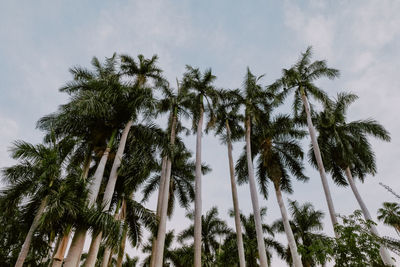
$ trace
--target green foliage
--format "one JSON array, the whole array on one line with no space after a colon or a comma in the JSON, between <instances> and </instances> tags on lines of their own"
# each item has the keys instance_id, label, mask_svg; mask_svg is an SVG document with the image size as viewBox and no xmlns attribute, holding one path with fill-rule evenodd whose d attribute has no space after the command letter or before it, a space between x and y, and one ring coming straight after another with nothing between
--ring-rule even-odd
<instances>
[{"instance_id":1,"label":"green foliage","mask_svg":"<svg viewBox=\"0 0 400 267\"><path fill-rule=\"evenodd\" d=\"M379 251L380 245L379 238L370 233L370 228L374 223L370 221L365 221L362 217L361 211L355 211L352 215L341 217L343 224L336 225L335 229L340 237L336 239L333 245L333 258L335 262L335 266L346 267L378 266L384 266L380 259Z\"/></svg>"}]
</instances>

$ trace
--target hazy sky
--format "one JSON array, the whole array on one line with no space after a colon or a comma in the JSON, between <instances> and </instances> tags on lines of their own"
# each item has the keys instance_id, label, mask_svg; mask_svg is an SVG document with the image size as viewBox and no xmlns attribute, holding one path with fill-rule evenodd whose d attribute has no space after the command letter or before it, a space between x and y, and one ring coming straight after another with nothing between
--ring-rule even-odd
<instances>
[{"instance_id":1,"label":"hazy sky","mask_svg":"<svg viewBox=\"0 0 400 267\"><path fill-rule=\"evenodd\" d=\"M338 91L352 91L361 97L349 110L349 120L375 118L391 132L392 143L373 142L378 164L378 174L374 177L367 177L365 184L359 184L359 189L374 218L382 202L396 200L377 183L384 182L400 193L399 181L400 137L399 111L400 95L400 1L234 1L230 0L210 1L1 1L0 10L0 167L11 165L7 150L13 140L20 139L35 143L41 142L41 133L34 128L37 118L56 110L57 106L67 101L67 97L57 91L70 77L67 69L75 65L88 66L92 57L96 56L101 59L114 53L143 54L148 57L158 53L160 59L159 63L170 82L181 77L186 64L202 68L210 67L218 78L216 83L219 87L240 88L247 65L257 75L266 74L262 84L269 84L279 77L282 68L291 66L308 45L314 46L314 59L327 59L330 66L341 69L341 78L334 81L322 81L318 84L334 97ZM226 148L220 144L218 139L210 135L203 138L203 161L211 166L213 171L203 178L203 212L218 204L221 217L226 218L232 227L233 222L226 213L231 207L231 198ZM318 172L307 165L306 173L311 178L307 184L294 183L294 194L285 197L303 202L311 201L317 209L327 211ZM356 201L349 188L339 188L330 183L336 211L341 214L348 214L358 207ZM275 197L272 193L268 200L260 199L260 205L269 207L266 222L271 223L280 217ZM248 185L244 185L239 188L240 209L246 214L252 211ZM168 222L168 228L183 229L189 222L184 216L185 212L177 207L174 218ZM395 236L395 231L379 223L379 231L384 235ZM186 145L194 152L195 146L194 137L188 137ZM235 144L234 157L237 158L243 146L243 142ZM333 234L327 213L325 219L325 228L328 233ZM156 208L153 200L148 203L149 208ZM282 264L275 258L273 266L278 266ZM279 240L286 243L285 236L278 236ZM290 105L288 101L284 110L289 111Z\"/></svg>"}]
</instances>

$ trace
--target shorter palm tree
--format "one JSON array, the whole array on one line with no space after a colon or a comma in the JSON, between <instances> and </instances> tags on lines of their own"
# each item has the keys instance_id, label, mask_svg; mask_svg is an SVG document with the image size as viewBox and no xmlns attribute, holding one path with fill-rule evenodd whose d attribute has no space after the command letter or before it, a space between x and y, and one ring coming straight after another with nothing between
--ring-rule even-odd
<instances>
[{"instance_id":1,"label":"shorter palm tree","mask_svg":"<svg viewBox=\"0 0 400 267\"><path fill-rule=\"evenodd\" d=\"M291 228L293 232L296 242L299 246L301 253L301 259L304 267L314 266L317 264L324 264L326 261L326 251L324 251L324 243L327 249L330 239L322 233L323 227L322 221L324 216L323 212L314 209L311 203L305 203L301 205L296 201L289 201L289 207L292 219L290 221ZM285 232L282 220L279 220L273 223L273 228L279 232ZM314 247L319 246L322 248L316 253Z\"/></svg>"},{"instance_id":2,"label":"shorter palm tree","mask_svg":"<svg viewBox=\"0 0 400 267\"><path fill-rule=\"evenodd\" d=\"M221 244L218 239L224 237L231 232L230 228L227 226L226 222L218 218L218 211L217 207L212 207L202 218L202 253L205 260L204 264L209 263L214 261L215 255L217 251ZM178 236L178 241L182 243L186 241L194 238L194 226L193 224L188 228L182 231ZM193 221L194 219L194 213L192 212L187 214L187 218Z\"/></svg>"},{"instance_id":3,"label":"shorter palm tree","mask_svg":"<svg viewBox=\"0 0 400 267\"><path fill-rule=\"evenodd\" d=\"M257 263L258 255L258 247L254 219L254 215L250 214L247 216L240 214L241 225L243 229L243 238L246 266L251 267L256 267L261 266ZM273 227L263 223L262 226L264 237L264 244L266 248L267 261L270 265L272 257L272 250L279 255L282 259L286 258L285 250L281 244L274 239L275 232ZM232 266L238 262L238 257L235 233L230 233L226 238L223 245L221 247L221 252L219 256L219 261L222 266L228 266L225 264L231 262ZM264 218L266 214L266 208L260 209L261 218ZM234 215L233 211L229 211L232 218Z\"/></svg>"},{"instance_id":4,"label":"shorter palm tree","mask_svg":"<svg viewBox=\"0 0 400 267\"><path fill-rule=\"evenodd\" d=\"M173 243L175 237L173 231L170 231L166 233L164 249L162 267L168 267L173 262L174 254L172 247L171 247ZM153 240L154 236L152 236L147 243L143 245L142 252L148 254L150 254L143 260L142 267L149 267L150 265L152 249Z\"/></svg>"},{"instance_id":5,"label":"shorter palm tree","mask_svg":"<svg viewBox=\"0 0 400 267\"><path fill-rule=\"evenodd\" d=\"M397 234L400 236L400 206L398 203L392 202L384 202L382 208L379 208L378 213L378 220L382 221L385 224L394 228Z\"/></svg>"},{"instance_id":6,"label":"shorter palm tree","mask_svg":"<svg viewBox=\"0 0 400 267\"><path fill-rule=\"evenodd\" d=\"M57 142L53 134L50 143L34 145L23 141L16 141L11 149L11 154L12 158L19 161L19 163L3 170L3 181L8 185L5 189L1 191L0 196L1 201L9 205L8 210L19 206L23 201L32 202L34 209L33 214L35 214L29 230L26 235L25 240L22 246L17 260L15 266L20 267L22 266L29 252L33 236L40 224L40 220L48 207L49 201L55 197L60 188L63 183L64 178L62 174L62 168L66 162L70 153L74 147L74 141L71 139L64 139Z\"/></svg>"}]
</instances>

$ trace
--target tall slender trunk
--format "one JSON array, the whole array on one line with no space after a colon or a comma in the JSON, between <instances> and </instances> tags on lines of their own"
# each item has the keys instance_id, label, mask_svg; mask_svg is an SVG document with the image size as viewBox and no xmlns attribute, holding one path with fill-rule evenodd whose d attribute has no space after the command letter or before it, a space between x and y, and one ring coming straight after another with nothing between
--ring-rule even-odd
<instances>
[{"instance_id":1,"label":"tall slender trunk","mask_svg":"<svg viewBox=\"0 0 400 267\"><path fill-rule=\"evenodd\" d=\"M311 117L308 100L303 89L301 89L301 96L304 107L306 112L307 118L307 123L311 139L313 149L321 179L325 196L327 203L331 220L333 227L338 223L329 187L324 166L323 163L322 158L317 140L315 129L312 122ZM335 236L338 238L338 235L334 229Z\"/></svg>"},{"instance_id":2,"label":"tall slender trunk","mask_svg":"<svg viewBox=\"0 0 400 267\"><path fill-rule=\"evenodd\" d=\"M118 170L121 163L128 135L133 122L132 120L127 122L122 133L118 148L115 157L110 174L104 194L102 204L104 206L103 211L108 211L111 203L112 195L113 195L118 176ZM87 260L84 267L94 267L101 241L102 233L100 232L96 238L92 241Z\"/></svg>"},{"instance_id":3,"label":"tall slender trunk","mask_svg":"<svg viewBox=\"0 0 400 267\"><path fill-rule=\"evenodd\" d=\"M250 118L251 117L247 116L246 121L246 151L248 170L248 175L250 191L255 223L257 238L258 249L259 255L260 267L267 267L268 263L266 254L266 250L263 235L260 212L256 186L255 182L253 164L252 160L251 147L251 123Z\"/></svg>"},{"instance_id":4,"label":"tall slender trunk","mask_svg":"<svg viewBox=\"0 0 400 267\"><path fill-rule=\"evenodd\" d=\"M122 267L123 259L125 252L126 240L127 238L128 226L125 222L122 234L122 238L119 251L118 252L117 264L116 267Z\"/></svg>"},{"instance_id":5,"label":"tall slender trunk","mask_svg":"<svg viewBox=\"0 0 400 267\"><path fill-rule=\"evenodd\" d=\"M300 257L298 253L297 246L295 240L289 221L285 205L283 200L282 195L279 184L275 183L274 182L275 191L278 203L281 213L285 232L287 237L288 243L290 249L291 255L293 262L294 267L303 267L302 262Z\"/></svg>"},{"instance_id":6,"label":"tall slender trunk","mask_svg":"<svg viewBox=\"0 0 400 267\"><path fill-rule=\"evenodd\" d=\"M165 155L162 159L162 167L161 171L159 188L158 195L156 213L157 220L160 221L161 211L162 202L162 198L165 186L165 175L167 163L167 158ZM155 255L155 254L157 250L157 238L155 234L152 241L152 250L150 263L150 267L154 267Z\"/></svg>"},{"instance_id":7,"label":"tall slender trunk","mask_svg":"<svg viewBox=\"0 0 400 267\"><path fill-rule=\"evenodd\" d=\"M103 255L103 261L102 259L101 267L107 267L109 263L110 258L112 255L111 256L112 249L108 247L106 247Z\"/></svg>"},{"instance_id":8,"label":"tall slender trunk","mask_svg":"<svg viewBox=\"0 0 400 267\"><path fill-rule=\"evenodd\" d=\"M196 151L195 174L195 205L194 228L194 267L201 267L201 235L202 227L201 223L202 209L201 174L201 149L202 133L204 110L202 106L200 108L199 120L197 125L196 142Z\"/></svg>"},{"instance_id":9,"label":"tall slender trunk","mask_svg":"<svg viewBox=\"0 0 400 267\"><path fill-rule=\"evenodd\" d=\"M235 220L235 224L237 239L237 243L239 258L239 267L245 267L245 260L243 240L241 225L240 218L240 212L236 185L235 178L234 168L232 152L231 133L228 121L226 121L227 142L229 163L230 177L232 196L233 205L234 209Z\"/></svg>"},{"instance_id":10,"label":"tall slender trunk","mask_svg":"<svg viewBox=\"0 0 400 267\"><path fill-rule=\"evenodd\" d=\"M59 245L57 249L57 251L53 258L53 262L52 267L61 267L64 257L65 252L67 248L71 232L69 231L66 233L68 234L64 234Z\"/></svg>"},{"instance_id":11,"label":"tall slender trunk","mask_svg":"<svg viewBox=\"0 0 400 267\"><path fill-rule=\"evenodd\" d=\"M346 176L352 190L358 203L359 204L365 219L368 220L373 221L373 220L355 184L349 167L348 166L345 170ZM382 259L382 260L385 264L390 266L394 266L394 263L388 251L385 247L381 246L380 249L380 255ZM371 233L379 237L379 234L377 229L375 225L371 225L370 229Z\"/></svg>"},{"instance_id":12,"label":"tall slender trunk","mask_svg":"<svg viewBox=\"0 0 400 267\"><path fill-rule=\"evenodd\" d=\"M156 251L155 255L154 266L162 266L166 232L166 226L168 206L170 181L172 164L172 160L168 155L165 175L165 179L162 200L161 205L162 203L160 214L160 220L159 224L156 245ZM172 148L174 147L176 136L177 113L175 109L173 112L171 127L170 142Z\"/></svg>"},{"instance_id":13,"label":"tall slender trunk","mask_svg":"<svg viewBox=\"0 0 400 267\"><path fill-rule=\"evenodd\" d=\"M108 158L116 133L116 131L114 131L100 160L98 164L92 181L89 187L88 198L88 207L92 207L95 203L97 198L101 183L104 173L105 168ZM66 258L64 263L64 267L78 267L85 242L87 229L83 227L78 227L75 232ZM85 178L86 179L89 170L87 168L84 172Z\"/></svg>"},{"instance_id":14,"label":"tall slender trunk","mask_svg":"<svg viewBox=\"0 0 400 267\"><path fill-rule=\"evenodd\" d=\"M52 259L50 263L50 267L51 266L53 267L54 261L54 257L56 254L61 243L61 241L65 235L63 236L59 236L57 239L57 241L54 247L53 252L51 258Z\"/></svg>"},{"instance_id":15,"label":"tall slender trunk","mask_svg":"<svg viewBox=\"0 0 400 267\"><path fill-rule=\"evenodd\" d=\"M41 203L37 211L30 228L27 234L24 242L21 248L19 255L15 264L15 267L22 267L25 260L29 252L30 247L32 240L33 235L35 231L39 225L39 222L41 217L44 212L45 208L47 205L47 197L45 197L41 202Z\"/></svg>"},{"instance_id":16,"label":"tall slender trunk","mask_svg":"<svg viewBox=\"0 0 400 267\"><path fill-rule=\"evenodd\" d=\"M125 220L126 216L126 201L124 197L122 200L121 208L119 208L119 204L118 204L114 215L114 219L120 221L121 221ZM113 250L113 248L107 247L106 247L104 251L102 263L101 267L107 267L109 263L110 258L112 258ZM124 224L124 231L126 226L128 225Z\"/></svg>"}]
</instances>

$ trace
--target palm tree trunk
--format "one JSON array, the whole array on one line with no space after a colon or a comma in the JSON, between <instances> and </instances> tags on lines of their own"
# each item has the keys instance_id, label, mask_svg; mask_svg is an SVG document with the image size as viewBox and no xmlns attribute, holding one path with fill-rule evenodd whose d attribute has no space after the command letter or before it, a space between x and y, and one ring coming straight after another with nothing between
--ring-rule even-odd
<instances>
[{"instance_id":1,"label":"palm tree trunk","mask_svg":"<svg viewBox=\"0 0 400 267\"><path fill-rule=\"evenodd\" d=\"M290 250L294 267L303 267L302 262L300 257L298 253L297 247L291 227L289 221L285 205L283 200L282 195L279 184L275 183L274 182L276 196L281 213L285 232L287 237L288 243Z\"/></svg>"},{"instance_id":2,"label":"palm tree trunk","mask_svg":"<svg viewBox=\"0 0 400 267\"><path fill-rule=\"evenodd\" d=\"M166 224L168 207L169 195L170 180L171 174L172 161L170 157L167 157L167 161L164 186L162 202L161 203L162 205L160 213L160 222L158 227L158 231L156 245L156 251L155 255L154 266L162 266L163 262L163 255L165 242L166 230ZM174 110L173 113L171 127L170 143L172 148L174 146L176 137L176 131L177 117L176 110Z\"/></svg>"},{"instance_id":3,"label":"palm tree trunk","mask_svg":"<svg viewBox=\"0 0 400 267\"><path fill-rule=\"evenodd\" d=\"M317 140L316 135L315 129L312 122L310 113L308 100L303 90L301 90L301 96L304 107L306 112L307 118L307 122L310 135L314 153L317 163L323 187L324 192L328 207L331 220L333 227L338 223L330 191L329 186L326 175L325 169L323 163L322 158ZM335 230L333 230L337 239L339 237Z\"/></svg>"},{"instance_id":4,"label":"palm tree trunk","mask_svg":"<svg viewBox=\"0 0 400 267\"><path fill-rule=\"evenodd\" d=\"M92 207L96 201L104 173L105 168L112 145L115 137L116 131L114 131L102 156L98 164L94 175L93 180L89 187L88 198L88 206ZM83 249L86 239L86 235L87 229L79 226L76 230L69 249L67 257L65 260L64 267L78 267ZM85 179L87 178L87 174L89 170L88 169L84 171Z\"/></svg>"},{"instance_id":5,"label":"palm tree trunk","mask_svg":"<svg viewBox=\"0 0 400 267\"><path fill-rule=\"evenodd\" d=\"M107 267L110 259L112 250L108 247L107 246L104 252L103 257L103 258L102 262L101 267Z\"/></svg>"},{"instance_id":6,"label":"palm tree trunk","mask_svg":"<svg viewBox=\"0 0 400 267\"><path fill-rule=\"evenodd\" d=\"M25 240L23 244L16 262L15 267L22 267L25 260L28 254L30 247L33 235L35 231L39 225L39 222L41 217L44 212L45 208L47 205L47 197L45 197L41 202L41 203L37 211L30 228L26 236Z\"/></svg>"},{"instance_id":7,"label":"palm tree trunk","mask_svg":"<svg viewBox=\"0 0 400 267\"><path fill-rule=\"evenodd\" d=\"M159 221L160 221L161 212L162 200L165 184L165 174L167 162L167 158L165 155L162 159L162 167L161 171L159 188L158 195L156 212L156 216ZM151 254L150 267L154 267L155 255L155 254L157 250L156 245L157 247L157 239L155 235L152 242L152 250Z\"/></svg>"},{"instance_id":8,"label":"palm tree trunk","mask_svg":"<svg viewBox=\"0 0 400 267\"><path fill-rule=\"evenodd\" d=\"M63 236L59 236L57 239L57 241L52 252L52 254L51 259L52 259L50 263L50 266L53 266L54 262L54 257L56 254L61 243L61 241L65 235Z\"/></svg>"},{"instance_id":9,"label":"palm tree trunk","mask_svg":"<svg viewBox=\"0 0 400 267\"><path fill-rule=\"evenodd\" d=\"M61 267L64 259L65 254L71 233L71 229L69 229L64 235L62 239L61 246L61 250L58 245L57 247L57 251L54 257L53 258L52 267ZM87 179L89 171L92 158L91 153L92 153L92 149L90 148L85 160L83 167L82 174L82 179L85 180ZM109 149L108 152L106 147L106 155L103 154L102 158L104 157L106 161L109 153ZM96 171L97 173L97 168ZM90 195L90 190L89 193Z\"/></svg>"},{"instance_id":10,"label":"palm tree trunk","mask_svg":"<svg viewBox=\"0 0 400 267\"><path fill-rule=\"evenodd\" d=\"M231 187L233 204L235 217L235 224L237 239L237 243L239 258L239 267L245 267L245 259L242 232L240 218L240 211L239 207L237 191L235 179L233 159L232 152L231 133L228 121L226 121L227 140L229 164L230 176Z\"/></svg>"},{"instance_id":11,"label":"palm tree trunk","mask_svg":"<svg viewBox=\"0 0 400 267\"><path fill-rule=\"evenodd\" d=\"M53 262L52 267L61 267L64 257L65 252L67 248L70 236L71 231L68 231L68 233L64 235L63 236L61 241L57 249L57 251L53 258Z\"/></svg>"},{"instance_id":12,"label":"palm tree trunk","mask_svg":"<svg viewBox=\"0 0 400 267\"><path fill-rule=\"evenodd\" d=\"M246 152L248 168L248 175L250 191L255 223L257 238L258 249L259 255L260 267L267 267L268 265L265 246L261 221L260 211L255 181L251 150L251 125L250 118L251 117L247 116L246 121Z\"/></svg>"},{"instance_id":13,"label":"palm tree trunk","mask_svg":"<svg viewBox=\"0 0 400 267\"><path fill-rule=\"evenodd\" d=\"M350 168L348 166L345 170L346 175L351 188L361 209L364 216L365 220L373 221L373 220L356 186L353 179ZM394 266L394 263L389 253L385 247L381 246L380 249L380 255L384 263L389 266ZM371 225L370 229L371 233L379 237L379 234L377 229L375 225Z\"/></svg>"},{"instance_id":14,"label":"palm tree trunk","mask_svg":"<svg viewBox=\"0 0 400 267\"><path fill-rule=\"evenodd\" d=\"M128 135L133 122L131 119L127 123L122 133L121 137L117 151L110 174L109 178L104 194L102 204L104 206L103 211L108 211L111 203L112 195L113 195L118 176L118 169L121 164L122 159ZM85 264L86 267L94 267L97 256L98 250L99 249L102 235L101 231L96 238L92 241L87 260Z\"/></svg>"},{"instance_id":15,"label":"palm tree trunk","mask_svg":"<svg viewBox=\"0 0 400 267\"><path fill-rule=\"evenodd\" d=\"M122 267L123 259L125 252L126 240L127 238L128 226L125 222L123 230L121 243L120 248L118 254L117 263L116 267Z\"/></svg>"},{"instance_id":16,"label":"palm tree trunk","mask_svg":"<svg viewBox=\"0 0 400 267\"><path fill-rule=\"evenodd\" d=\"M196 142L196 151L195 174L195 205L194 228L194 267L201 267L201 244L202 240L201 234L202 230L201 219L202 214L201 179L201 149L202 133L204 110L202 106L200 108L199 120L197 125Z\"/></svg>"}]
</instances>

